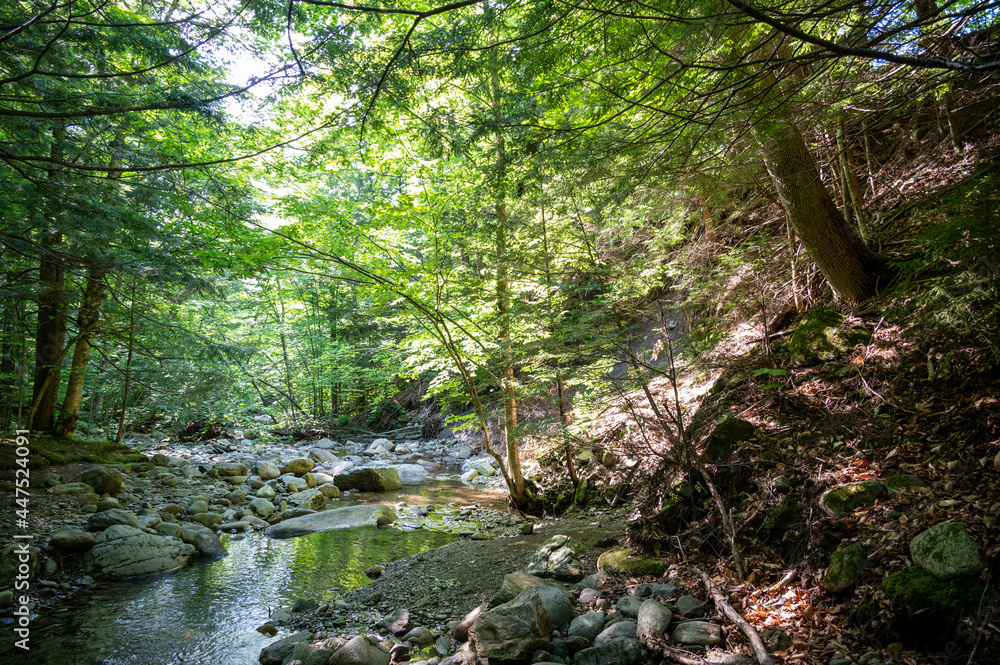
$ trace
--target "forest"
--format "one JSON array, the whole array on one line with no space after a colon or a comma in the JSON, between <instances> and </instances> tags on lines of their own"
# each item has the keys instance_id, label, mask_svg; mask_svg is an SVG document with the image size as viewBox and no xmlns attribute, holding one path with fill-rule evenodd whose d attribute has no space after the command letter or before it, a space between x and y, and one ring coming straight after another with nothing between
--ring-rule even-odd
<instances>
[{"instance_id":1,"label":"forest","mask_svg":"<svg viewBox=\"0 0 1000 665\"><path fill-rule=\"evenodd\" d=\"M716 579L763 584L789 561L817 570L866 517L822 524L803 506L832 484L918 469L964 502L962 514L992 562L999 551L1000 465L997 370L1000 359L1000 8L984 0L718 0L695 2L428 0L10 0L0 12L0 437L28 430L41 444L35 464L128 461L130 434L197 442L252 430L260 442L418 430L424 439L464 437L490 457L515 511L545 516L628 502L636 511L627 542L655 556L684 542L718 552ZM914 644L896 609L859 593L839 640ZM968 620L984 622L961 662L984 662L1000 634L981 612ZM802 498L752 486L764 477L790 479ZM749 422L756 436L725 440L731 425ZM811 326L827 339L819 352L803 340Z\"/></svg>"}]
</instances>

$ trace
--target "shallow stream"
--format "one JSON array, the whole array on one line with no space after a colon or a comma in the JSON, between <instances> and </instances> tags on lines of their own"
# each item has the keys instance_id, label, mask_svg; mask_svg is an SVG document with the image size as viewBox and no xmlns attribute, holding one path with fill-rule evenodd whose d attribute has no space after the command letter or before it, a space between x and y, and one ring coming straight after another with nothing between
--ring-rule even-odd
<instances>
[{"instance_id":1,"label":"shallow stream","mask_svg":"<svg viewBox=\"0 0 1000 665\"><path fill-rule=\"evenodd\" d=\"M25 652L12 646L11 628L5 627L0 652L0 662L21 665L170 665L188 663L211 665L251 665L258 662L259 651L273 640L256 631L274 608L291 605L298 597L324 601L367 584L366 569L373 565L388 562L441 546L458 538L455 534L429 530L378 529L371 527L320 533L280 541L257 533L219 536L230 555L214 560L204 560L165 575L101 584L79 592L54 608L43 610L31 623L31 651ZM452 481L429 481L426 485L407 487L403 496L397 492L354 496L335 505L376 501L392 505L402 500L410 504L491 503L498 499Z\"/></svg>"}]
</instances>

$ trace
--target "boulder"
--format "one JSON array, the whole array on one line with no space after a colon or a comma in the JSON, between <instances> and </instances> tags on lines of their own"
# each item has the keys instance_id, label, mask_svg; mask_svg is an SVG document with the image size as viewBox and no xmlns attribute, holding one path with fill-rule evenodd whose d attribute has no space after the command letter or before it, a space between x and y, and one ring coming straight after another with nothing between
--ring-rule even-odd
<instances>
[{"instance_id":1,"label":"boulder","mask_svg":"<svg viewBox=\"0 0 1000 665\"><path fill-rule=\"evenodd\" d=\"M412 626L410 614L408 610L404 609L398 609L383 618L382 625L390 632L398 636L405 634Z\"/></svg>"},{"instance_id":2,"label":"boulder","mask_svg":"<svg viewBox=\"0 0 1000 665\"><path fill-rule=\"evenodd\" d=\"M95 536L91 533L79 530L80 529L70 528L53 533L49 540L49 546L68 551L75 552L82 552L91 549L95 543Z\"/></svg>"},{"instance_id":3,"label":"boulder","mask_svg":"<svg viewBox=\"0 0 1000 665\"><path fill-rule=\"evenodd\" d=\"M337 498L341 496L341 491L335 484L328 482L317 487L316 489L322 493L326 498Z\"/></svg>"},{"instance_id":4,"label":"boulder","mask_svg":"<svg viewBox=\"0 0 1000 665\"><path fill-rule=\"evenodd\" d=\"M728 412L719 421L705 443L702 458L708 462L724 461L730 456L738 444L749 439L754 436L755 432L754 426L747 421L736 418L734 414Z\"/></svg>"},{"instance_id":5,"label":"boulder","mask_svg":"<svg viewBox=\"0 0 1000 665\"><path fill-rule=\"evenodd\" d=\"M223 519L221 514L214 512L203 512L195 514L191 517L193 521L206 527L210 527L222 523Z\"/></svg>"},{"instance_id":6,"label":"boulder","mask_svg":"<svg viewBox=\"0 0 1000 665\"><path fill-rule=\"evenodd\" d=\"M284 474L279 477L279 481L284 485L288 492L297 493L306 490L308 487L308 482L306 479L290 474Z\"/></svg>"},{"instance_id":7,"label":"boulder","mask_svg":"<svg viewBox=\"0 0 1000 665\"><path fill-rule=\"evenodd\" d=\"M361 526L370 526L395 521L396 515L388 507L378 504L352 506L328 510L286 520L271 526L265 530L265 534L272 537L279 538L298 536L312 533L330 531Z\"/></svg>"},{"instance_id":8,"label":"boulder","mask_svg":"<svg viewBox=\"0 0 1000 665\"><path fill-rule=\"evenodd\" d=\"M73 478L73 482L77 482L84 483L93 487L94 492L98 494L108 494L115 495L121 493L124 478L121 472L107 467L97 466L84 471Z\"/></svg>"},{"instance_id":9,"label":"boulder","mask_svg":"<svg viewBox=\"0 0 1000 665\"><path fill-rule=\"evenodd\" d=\"M110 509L108 510L94 513L88 517L88 530L93 531L102 531L113 525L126 525L137 528L141 527L137 516L132 512L121 509Z\"/></svg>"},{"instance_id":10,"label":"boulder","mask_svg":"<svg viewBox=\"0 0 1000 665\"><path fill-rule=\"evenodd\" d=\"M223 478L230 477L244 477L248 475L248 469L244 464L236 462L223 462L215 465L214 469L218 472L218 476Z\"/></svg>"},{"instance_id":11,"label":"boulder","mask_svg":"<svg viewBox=\"0 0 1000 665\"><path fill-rule=\"evenodd\" d=\"M985 563L981 555L979 544L970 537L966 523L961 522L948 522L935 525L917 535L910 541L910 552L914 563L939 580L947 580L958 577L977 575L985 568Z\"/></svg>"},{"instance_id":12,"label":"boulder","mask_svg":"<svg viewBox=\"0 0 1000 665\"><path fill-rule=\"evenodd\" d=\"M339 461L339 458L328 450L321 448L313 448L308 452L308 457L318 463L335 463Z\"/></svg>"},{"instance_id":13,"label":"boulder","mask_svg":"<svg viewBox=\"0 0 1000 665\"><path fill-rule=\"evenodd\" d=\"M722 634L721 627L715 623L704 621L688 621L678 625L675 629L672 636L673 640L682 644L693 645L712 645L722 643Z\"/></svg>"},{"instance_id":14,"label":"boulder","mask_svg":"<svg viewBox=\"0 0 1000 665\"><path fill-rule=\"evenodd\" d=\"M469 631L470 643L478 656L492 660L528 660L535 651L547 646L551 641L553 626L538 595L519 594L516 598L495 608L482 612Z\"/></svg>"},{"instance_id":15,"label":"boulder","mask_svg":"<svg viewBox=\"0 0 1000 665\"><path fill-rule=\"evenodd\" d=\"M860 506L871 504L886 492L885 486L875 481L869 480L829 489L820 497L820 505L828 514L837 517L851 513Z\"/></svg>"},{"instance_id":16,"label":"boulder","mask_svg":"<svg viewBox=\"0 0 1000 665\"><path fill-rule=\"evenodd\" d=\"M258 497L250 502L249 507L254 513L254 514L263 519L266 519L274 513L275 507L270 500L260 497Z\"/></svg>"},{"instance_id":17,"label":"boulder","mask_svg":"<svg viewBox=\"0 0 1000 665\"><path fill-rule=\"evenodd\" d=\"M306 458L297 458L287 462L282 469L282 474L292 474L296 476L302 476L311 471L314 467L314 463L312 459Z\"/></svg>"},{"instance_id":18,"label":"boulder","mask_svg":"<svg viewBox=\"0 0 1000 665\"><path fill-rule=\"evenodd\" d=\"M195 551L195 546L160 536L148 534L134 527L122 524L117 524L109 527L96 537L95 545L87 554L87 568L93 576L116 579L159 573L174 569L187 564Z\"/></svg>"},{"instance_id":19,"label":"boulder","mask_svg":"<svg viewBox=\"0 0 1000 665\"><path fill-rule=\"evenodd\" d=\"M522 571L516 571L505 576L500 589L491 599L491 605L495 606L509 601L513 599L526 589L536 586L547 586L552 587L568 595L572 603L572 594L566 591L555 582L538 577Z\"/></svg>"},{"instance_id":20,"label":"boulder","mask_svg":"<svg viewBox=\"0 0 1000 665\"><path fill-rule=\"evenodd\" d=\"M606 615L603 611L591 612L578 616L572 620L567 635L573 637L582 637L592 643L605 627Z\"/></svg>"},{"instance_id":21,"label":"boulder","mask_svg":"<svg viewBox=\"0 0 1000 665\"><path fill-rule=\"evenodd\" d=\"M367 492L381 492L401 489L402 485L396 469L392 467L371 467L367 468L355 468L345 473L335 476L335 485L342 490L355 490Z\"/></svg>"},{"instance_id":22,"label":"boulder","mask_svg":"<svg viewBox=\"0 0 1000 665\"><path fill-rule=\"evenodd\" d=\"M614 639L621 638L636 639L637 627L636 621L624 620L612 624L604 628L594 639L594 645L597 646L604 644Z\"/></svg>"},{"instance_id":23,"label":"boulder","mask_svg":"<svg viewBox=\"0 0 1000 665\"><path fill-rule=\"evenodd\" d=\"M424 467L418 464L403 464L395 466L401 485L415 485L424 483L427 480L429 473Z\"/></svg>"},{"instance_id":24,"label":"boulder","mask_svg":"<svg viewBox=\"0 0 1000 665\"><path fill-rule=\"evenodd\" d=\"M307 640L301 641L295 644L289 654L285 659L285 662L296 662L302 665L328 665L330 659L333 655L343 644L343 640L335 638L331 638L315 644L311 643Z\"/></svg>"},{"instance_id":25,"label":"boulder","mask_svg":"<svg viewBox=\"0 0 1000 665\"><path fill-rule=\"evenodd\" d=\"M326 506L327 497L323 492L316 488L311 488L295 494L290 498L290 503L300 508L316 511L322 510Z\"/></svg>"},{"instance_id":26,"label":"boulder","mask_svg":"<svg viewBox=\"0 0 1000 665\"><path fill-rule=\"evenodd\" d=\"M580 563L577 557L585 549L582 543L568 536L562 535L555 535L543 544L539 550L534 554L526 570L530 574L542 577L551 577L562 581L575 582L579 581L584 577Z\"/></svg>"},{"instance_id":27,"label":"boulder","mask_svg":"<svg viewBox=\"0 0 1000 665\"><path fill-rule=\"evenodd\" d=\"M254 467L254 472L264 481L278 478L281 474L279 467L274 462L268 461L259 461Z\"/></svg>"},{"instance_id":28,"label":"boulder","mask_svg":"<svg viewBox=\"0 0 1000 665\"><path fill-rule=\"evenodd\" d=\"M704 617L704 604L699 598L686 594L677 598L675 604L680 615L687 619Z\"/></svg>"},{"instance_id":29,"label":"boulder","mask_svg":"<svg viewBox=\"0 0 1000 665\"><path fill-rule=\"evenodd\" d=\"M860 577L867 562L867 551L861 543L855 543L840 550L832 555L830 564L821 583L825 589L833 593L840 593L853 587Z\"/></svg>"},{"instance_id":30,"label":"boulder","mask_svg":"<svg viewBox=\"0 0 1000 665\"><path fill-rule=\"evenodd\" d=\"M329 665L390 665L390 655L367 636L360 635L354 637L332 655L328 661Z\"/></svg>"},{"instance_id":31,"label":"boulder","mask_svg":"<svg viewBox=\"0 0 1000 665\"><path fill-rule=\"evenodd\" d=\"M284 660L289 656L297 643L308 641L311 637L312 633L308 631L301 631L277 641L269 645L262 650L259 657L259 661L261 665L281 665Z\"/></svg>"},{"instance_id":32,"label":"boulder","mask_svg":"<svg viewBox=\"0 0 1000 665\"><path fill-rule=\"evenodd\" d=\"M469 630L479 616L487 607L487 603L482 603L467 614L454 629L453 634L454 639L459 642L466 642L468 639Z\"/></svg>"},{"instance_id":33,"label":"boulder","mask_svg":"<svg viewBox=\"0 0 1000 665\"><path fill-rule=\"evenodd\" d=\"M630 550L622 548L617 548L606 551L599 556L597 563L599 571L610 574L624 574L638 576L645 576L660 577L666 570L667 566L665 562L632 554Z\"/></svg>"},{"instance_id":34,"label":"boulder","mask_svg":"<svg viewBox=\"0 0 1000 665\"><path fill-rule=\"evenodd\" d=\"M205 556L227 556L228 552L215 533L209 528L205 526L194 528L182 528L179 533L180 538L185 542L194 546L198 554Z\"/></svg>"},{"instance_id":35,"label":"boulder","mask_svg":"<svg viewBox=\"0 0 1000 665\"><path fill-rule=\"evenodd\" d=\"M632 665L639 662L642 653L636 639L622 638L615 638L600 645L581 650L574 655L574 665Z\"/></svg>"},{"instance_id":36,"label":"boulder","mask_svg":"<svg viewBox=\"0 0 1000 665\"><path fill-rule=\"evenodd\" d=\"M825 307L818 307L810 310L800 317L789 340L789 350L792 361L799 365L809 366L841 357L858 344L866 344L871 340L872 334L863 328L844 328L845 317L833 308Z\"/></svg>"},{"instance_id":37,"label":"boulder","mask_svg":"<svg viewBox=\"0 0 1000 665\"><path fill-rule=\"evenodd\" d=\"M637 625L637 635L647 637L664 635L673 617L672 611L666 606L654 599L647 599L641 603L638 614Z\"/></svg>"},{"instance_id":38,"label":"boulder","mask_svg":"<svg viewBox=\"0 0 1000 665\"><path fill-rule=\"evenodd\" d=\"M270 485L264 485L257 490L255 494L256 497L266 499L270 501L276 496L276 490Z\"/></svg>"},{"instance_id":39,"label":"boulder","mask_svg":"<svg viewBox=\"0 0 1000 665\"><path fill-rule=\"evenodd\" d=\"M72 482L58 485L48 490L53 494L63 496L69 496L83 494L89 494L94 493L94 488L85 483L79 482Z\"/></svg>"},{"instance_id":40,"label":"boulder","mask_svg":"<svg viewBox=\"0 0 1000 665\"><path fill-rule=\"evenodd\" d=\"M573 595L564 590L550 586L533 586L524 590L511 602L515 602L519 598L523 600L536 598L540 601L551 621L554 628L560 628L571 622L575 616Z\"/></svg>"}]
</instances>

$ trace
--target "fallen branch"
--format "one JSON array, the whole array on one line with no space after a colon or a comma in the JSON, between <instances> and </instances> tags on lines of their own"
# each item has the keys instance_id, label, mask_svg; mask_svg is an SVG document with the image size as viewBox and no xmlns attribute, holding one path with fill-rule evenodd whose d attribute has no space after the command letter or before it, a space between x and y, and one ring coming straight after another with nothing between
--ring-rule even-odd
<instances>
[{"instance_id":1,"label":"fallen branch","mask_svg":"<svg viewBox=\"0 0 1000 665\"><path fill-rule=\"evenodd\" d=\"M691 566L692 570L698 574L712 597L718 610L737 625L750 642L753 653L761 665L775 665L775 661L771 657L761 639L752 625L741 616L726 600L722 594L707 575L697 567Z\"/></svg>"}]
</instances>

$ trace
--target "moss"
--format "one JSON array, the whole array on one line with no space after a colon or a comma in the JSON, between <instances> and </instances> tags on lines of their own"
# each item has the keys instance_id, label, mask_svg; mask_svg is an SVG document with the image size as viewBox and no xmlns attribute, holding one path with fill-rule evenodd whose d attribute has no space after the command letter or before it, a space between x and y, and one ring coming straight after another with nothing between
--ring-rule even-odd
<instances>
[{"instance_id":1,"label":"moss","mask_svg":"<svg viewBox=\"0 0 1000 665\"><path fill-rule=\"evenodd\" d=\"M872 503L886 492L885 487L876 481L863 481L863 482L847 485L831 489L822 495L820 502L825 511L834 516L840 516L852 512L858 507Z\"/></svg>"},{"instance_id":2,"label":"moss","mask_svg":"<svg viewBox=\"0 0 1000 665\"><path fill-rule=\"evenodd\" d=\"M722 418L706 441L703 456L705 460L711 462L728 458L737 444L754 436L755 432L754 426L750 423L735 417L732 413L727 413Z\"/></svg>"},{"instance_id":3,"label":"moss","mask_svg":"<svg viewBox=\"0 0 1000 665\"><path fill-rule=\"evenodd\" d=\"M985 590L984 586L975 579L955 579L946 581L938 580L918 566L911 566L906 570L895 574L884 580L882 586L887 598L896 606L907 606L915 611L929 609L944 614L958 614L969 608L976 608Z\"/></svg>"},{"instance_id":4,"label":"moss","mask_svg":"<svg viewBox=\"0 0 1000 665\"><path fill-rule=\"evenodd\" d=\"M636 555L627 549L621 548L607 551L600 555L597 563L600 571L611 574L623 574L658 577L666 571L667 566L665 562Z\"/></svg>"},{"instance_id":5,"label":"moss","mask_svg":"<svg viewBox=\"0 0 1000 665\"><path fill-rule=\"evenodd\" d=\"M790 498L786 498L782 503L778 505L771 516L767 521L764 528L770 535L775 536L783 535L799 519L799 509L796 501Z\"/></svg>"},{"instance_id":6,"label":"moss","mask_svg":"<svg viewBox=\"0 0 1000 665\"><path fill-rule=\"evenodd\" d=\"M845 320L844 316L832 308L819 307L810 310L801 316L789 341L789 349L792 361L800 365L813 365L842 356L854 346L860 343L867 343L871 338L871 333L864 329L845 329L841 327Z\"/></svg>"}]
</instances>

